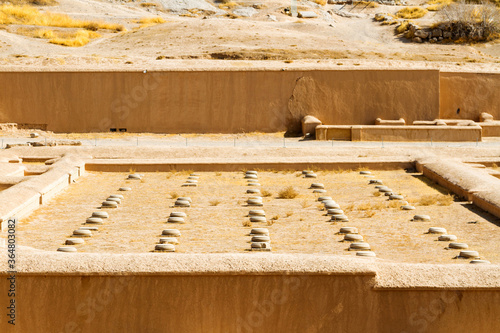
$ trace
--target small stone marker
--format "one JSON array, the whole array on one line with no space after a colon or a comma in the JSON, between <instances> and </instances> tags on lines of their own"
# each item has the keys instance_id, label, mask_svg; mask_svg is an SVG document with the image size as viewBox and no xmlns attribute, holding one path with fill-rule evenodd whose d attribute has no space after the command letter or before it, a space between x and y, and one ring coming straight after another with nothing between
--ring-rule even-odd
<instances>
[{"instance_id":1,"label":"small stone marker","mask_svg":"<svg viewBox=\"0 0 500 333\"><path fill-rule=\"evenodd\" d=\"M180 231L176 229L166 229L162 231L162 235L164 236L175 237L180 237L181 235Z\"/></svg>"},{"instance_id":2,"label":"small stone marker","mask_svg":"<svg viewBox=\"0 0 500 333\"><path fill-rule=\"evenodd\" d=\"M65 246L58 248L57 251L62 252L77 252L77 249L75 247L69 246Z\"/></svg>"},{"instance_id":3,"label":"small stone marker","mask_svg":"<svg viewBox=\"0 0 500 333\"><path fill-rule=\"evenodd\" d=\"M173 244L169 244L167 243L165 244L157 244L155 247L155 251L162 252L175 252L175 247Z\"/></svg>"}]
</instances>

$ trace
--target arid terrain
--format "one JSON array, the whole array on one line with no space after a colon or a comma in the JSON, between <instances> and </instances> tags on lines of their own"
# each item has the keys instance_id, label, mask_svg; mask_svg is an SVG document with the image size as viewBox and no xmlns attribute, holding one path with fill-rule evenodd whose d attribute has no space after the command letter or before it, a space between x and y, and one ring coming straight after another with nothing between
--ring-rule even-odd
<instances>
[{"instance_id":1,"label":"arid terrain","mask_svg":"<svg viewBox=\"0 0 500 333\"><path fill-rule=\"evenodd\" d=\"M298 1L298 9L316 12L317 18L298 18L285 14L285 9L291 5L289 1L240 1L227 3L199 0L146 2L60 0L53 6L35 6L41 14L49 12L67 14L71 19L102 23L104 28L97 28L96 35L90 35L90 43L79 47L61 46L53 43L52 35L74 33L74 28L48 27L14 24L0 24L0 70L131 70L180 69L258 68L262 65L284 68L436 68L460 71L498 71L500 62L500 44L496 42L469 44L415 44L395 33L395 25L383 25L373 19L377 13L393 14L405 7L418 5L428 7L425 2L412 0L403 5L333 4L319 5L310 1ZM411 20L424 27L440 20L441 11L429 11L423 18ZM103 23L117 25L108 30Z\"/></svg>"}]
</instances>

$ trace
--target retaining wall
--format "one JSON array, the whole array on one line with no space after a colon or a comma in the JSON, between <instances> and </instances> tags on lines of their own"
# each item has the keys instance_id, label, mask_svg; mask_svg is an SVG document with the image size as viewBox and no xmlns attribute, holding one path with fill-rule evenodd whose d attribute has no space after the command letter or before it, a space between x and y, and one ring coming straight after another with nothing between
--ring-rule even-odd
<instances>
[{"instance_id":1,"label":"retaining wall","mask_svg":"<svg viewBox=\"0 0 500 333\"><path fill-rule=\"evenodd\" d=\"M234 332L471 332L495 332L500 325L500 290L496 288L416 288L412 286L389 288L375 288L375 273L340 274L333 272L290 274L286 273L260 274L243 273L229 274L223 272L210 274L136 274L87 274L83 273L65 274L17 274L16 327L7 324L5 314L0 321L0 332ZM0 290L8 290L7 275L0 274ZM7 304L6 292L0 295L0 304Z\"/></svg>"},{"instance_id":2,"label":"retaining wall","mask_svg":"<svg viewBox=\"0 0 500 333\"><path fill-rule=\"evenodd\" d=\"M439 70L343 70L271 71L196 71L134 72L0 72L0 122L13 122L21 124L38 124L50 131L61 132L106 132L113 128L126 128L128 132L197 133L273 132L280 131L300 132L300 119L307 114L314 115L326 124L374 124L376 118L391 119L405 118L410 124L413 120L439 118Z\"/></svg>"},{"instance_id":3,"label":"retaining wall","mask_svg":"<svg viewBox=\"0 0 500 333\"><path fill-rule=\"evenodd\" d=\"M131 132L179 133L200 133L271 132L281 131L300 132L300 119L307 114L315 116L325 124L338 125L373 125L376 118L389 119L404 118L409 125L415 120L433 120L439 118L478 119L481 112L488 112L500 120L500 75L480 73L441 73L437 70L297 70L275 71L228 70L224 71L103 72L0 72L0 123L14 122L25 128L38 127L57 132L106 132L113 128L124 128Z\"/></svg>"}]
</instances>

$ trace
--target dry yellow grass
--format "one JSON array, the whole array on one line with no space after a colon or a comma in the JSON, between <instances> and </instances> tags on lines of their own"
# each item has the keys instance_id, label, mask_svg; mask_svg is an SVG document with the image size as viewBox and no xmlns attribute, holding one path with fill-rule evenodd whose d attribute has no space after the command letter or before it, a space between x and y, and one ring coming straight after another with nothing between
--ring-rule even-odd
<instances>
[{"instance_id":1,"label":"dry yellow grass","mask_svg":"<svg viewBox=\"0 0 500 333\"><path fill-rule=\"evenodd\" d=\"M278 198L283 199L292 199L298 196L300 194L291 186L281 190L278 194Z\"/></svg>"},{"instance_id":2,"label":"dry yellow grass","mask_svg":"<svg viewBox=\"0 0 500 333\"><path fill-rule=\"evenodd\" d=\"M220 200L214 199L216 200L212 200L209 202L210 206L218 206L221 202Z\"/></svg>"},{"instance_id":3,"label":"dry yellow grass","mask_svg":"<svg viewBox=\"0 0 500 333\"><path fill-rule=\"evenodd\" d=\"M229 2L225 2L221 4L220 3L218 7L221 9L232 9L237 6L238 6L238 4L232 1L227 1Z\"/></svg>"},{"instance_id":4,"label":"dry yellow grass","mask_svg":"<svg viewBox=\"0 0 500 333\"><path fill-rule=\"evenodd\" d=\"M83 46L90 42L91 39L99 38L101 35L97 32L85 30L79 30L75 32L64 32L49 30L40 29L36 31L35 37L40 38L49 39L49 42L53 44L72 47L78 47Z\"/></svg>"},{"instance_id":5,"label":"dry yellow grass","mask_svg":"<svg viewBox=\"0 0 500 333\"><path fill-rule=\"evenodd\" d=\"M447 206L451 205L454 201L454 199L453 195L447 195L437 194L439 195L427 196L421 197L417 202L418 205L423 206L438 205L443 206Z\"/></svg>"},{"instance_id":6,"label":"dry yellow grass","mask_svg":"<svg viewBox=\"0 0 500 333\"><path fill-rule=\"evenodd\" d=\"M156 16L158 17L148 17L142 18L134 22L139 23L141 28L147 27L159 24L165 23L166 22L162 17Z\"/></svg>"},{"instance_id":7,"label":"dry yellow grass","mask_svg":"<svg viewBox=\"0 0 500 333\"><path fill-rule=\"evenodd\" d=\"M140 6L143 7L147 8L151 7L155 7L159 6L155 3L147 2L143 3L141 3Z\"/></svg>"},{"instance_id":8,"label":"dry yellow grass","mask_svg":"<svg viewBox=\"0 0 500 333\"><path fill-rule=\"evenodd\" d=\"M368 8L375 8L379 7L379 4L373 1L356 1L355 4L357 5L366 6Z\"/></svg>"},{"instance_id":9,"label":"dry yellow grass","mask_svg":"<svg viewBox=\"0 0 500 333\"><path fill-rule=\"evenodd\" d=\"M268 197L272 196L272 193L271 192L264 189L260 191L262 192L261 193L262 197Z\"/></svg>"},{"instance_id":10,"label":"dry yellow grass","mask_svg":"<svg viewBox=\"0 0 500 333\"><path fill-rule=\"evenodd\" d=\"M327 1L325 0L312 0L317 4L322 6L326 5Z\"/></svg>"},{"instance_id":11,"label":"dry yellow grass","mask_svg":"<svg viewBox=\"0 0 500 333\"><path fill-rule=\"evenodd\" d=\"M396 29L397 33L400 34L401 34L407 31L411 22L412 21L403 21Z\"/></svg>"},{"instance_id":12,"label":"dry yellow grass","mask_svg":"<svg viewBox=\"0 0 500 333\"><path fill-rule=\"evenodd\" d=\"M438 11L454 2L452 1L454 0L429 0L426 2L429 6L427 8L428 11Z\"/></svg>"},{"instance_id":13,"label":"dry yellow grass","mask_svg":"<svg viewBox=\"0 0 500 333\"><path fill-rule=\"evenodd\" d=\"M301 205L302 208L306 208L311 206L311 203L310 202L306 200L302 200ZM321 204L320 207L321 208L322 208Z\"/></svg>"},{"instance_id":14,"label":"dry yellow grass","mask_svg":"<svg viewBox=\"0 0 500 333\"><path fill-rule=\"evenodd\" d=\"M77 20L73 19L67 15L47 12L41 12L35 7L26 5L22 6L18 6L10 4L5 4L0 6L0 24L10 25L11 24L23 25L46 26L66 28L80 28L95 31L100 29L104 30L123 31L124 27L119 24L114 24L103 22L98 22Z\"/></svg>"},{"instance_id":15,"label":"dry yellow grass","mask_svg":"<svg viewBox=\"0 0 500 333\"><path fill-rule=\"evenodd\" d=\"M421 7L407 7L398 11L396 14L397 17L405 19L415 19L422 18L428 11L425 9Z\"/></svg>"}]
</instances>

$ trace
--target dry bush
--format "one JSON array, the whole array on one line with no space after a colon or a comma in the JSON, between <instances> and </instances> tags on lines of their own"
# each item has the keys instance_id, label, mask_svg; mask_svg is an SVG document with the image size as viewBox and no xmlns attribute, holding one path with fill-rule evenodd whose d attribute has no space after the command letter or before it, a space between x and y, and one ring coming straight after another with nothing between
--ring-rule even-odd
<instances>
[{"instance_id":1,"label":"dry bush","mask_svg":"<svg viewBox=\"0 0 500 333\"><path fill-rule=\"evenodd\" d=\"M215 175L216 176L218 177L222 175L222 173L220 172L216 172Z\"/></svg>"},{"instance_id":2,"label":"dry bush","mask_svg":"<svg viewBox=\"0 0 500 333\"><path fill-rule=\"evenodd\" d=\"M210 206L218 206L221 202L220 200L214 199L216 200L212 200L209 202Z\"/></svg>"},{"instance_id":3,"label":"dry bush","mask_svg":"<svg viewBox=\"0 0 500 333\"><path fill-rule=\"evenodd\" d=\"M404 21L396 28L396 32L399 34L401 34L407 31L411 22L412 21Z\"/></svg>"},{"instance_id":4,"label":"dry bush","mask_svg":"<svg viewBox=\"0 0 500 333\"><path fill-rule=\"evenodd\" d=\"M272 226L274 224L274 220L267 220L267 224L268 226Z\"/></svg>"},{"instance_id":5,"label":"dry bush","mask_svg":"<svg viewBox=\"0 0 500 333\"><path fill-rule=\"evenodd\" d=\"M390 17L395 19L396 17L395 15L388 13L384 14L377 14L374 18L375 21L380 22L385 20L387 18L385 17Z\"/></svg>"},{"instance_id":6,"label":"dry bush","mask_svg":"<svg viewBox=\"0 0 500 333\"><path fill-rule=\"evenodd\" d=\"M252 223L248 220L246 220L241 224L245 227L251 227L252 225Z\"/></svg>"},{"instance_id":7,"label":"dry bush","mask_svg":"<svg viewBox=\"0 0 500 333\"><path fill-rule=\"evenodd\" d=\"M155 3L147 2L143 3L141 3L140 6L143 7L147 8L151 7L155 7L159 6Z\"/></svg>"},{"instance_id":8,"label":"dry bush","mask_svg":"<svg viewBox=\"0 0 500 333\"><path fill-rule=\"evenodd\" d=\"M419 7L407 7L398 11L396 14L397 17L405 19L415 19L422 18L428 12L426 9Z\"/></svg>"},{"instance_id":9,"label":"dry bush","mask_svg":"<svg viewBox=\"0 0 500 333\"><path fill-rule=\"evenodd\" d=\"M174 192L171 192L170 195L172 199L177 199L179 197L178 193Z\"/></svg>"},{"instance_id":10,"label":"dry bush","mask_svg":"<svg viewBox=\"0 0 500 333\"><path fill-rule=\"evenodd\" d=\"M271 192L264 189L260 191L262 192L261 193L262 197L268 197L272 196L272 193Z\"/></svg>"},{"instance_id":11,"label":"dry bush","mask_svg":"<svg viewBox=\"0 0 500 333\"><path fill-rule=\"evenodd\" d=\"M355 205L354 204L350 204L345 206L341 209L346 213L351 212L353 210L354 210Z\"/></svg>"},{"instance_id":12,"label":"dry bush","mask_svg":"<svg viewBox=\"0 0 500 333\"><path fill-rule=\"evenodd\" d=\"M311 203L308 201L304 199L304 200L301 201L301 206L302 208L306 208L311 206ZM322 205L319 206L322 207Z\"/></svg>"},{"instance_id":13,"label":"dry bush","mask_svg":"<svg viewBox=\"0 0 500 333\"><path fill-rule=\"evenodd\" d=\"M285 216L286 217L288 218L289 217L293 215L295 213L291 212L287 212Z\"/></svg>"},{"instance_id":14,"label":"dry bush","mask_svg":"<svg viewBox=\"0 0 500 333\"><path fill-rule=\"evenodd\" d=\"M398 200L391 200L387 202L387 208L399 208L401 206L401 202Z\"/></svg>"},{"instance_id":15,"label":"dry bush","mask_svg":"<svg viewBox=\"0 0 500 333\"><path fill-rule=\"evenodd\" d=\"M280 215L276 215L272 217L271 220L274 221L278 220L280 217Z\"/></svg>"},{"instance_id":16,"label":"dry bush","mask_svg":"<svg viewBox=\"0 0 500 333\"><path fill-rule=\"evenodd\" d=\"M452 4L444 8L441 12L442 22L435 24L444 30L452 33L452 37L455 41L482 40L487 40L499 38L500 28L500 11L494 4L487 2L482 2L478 4L471 4L461 1L461 2Z\"/></svg>"},{"instance_id":17,"label":"dry bush","mask_svg":"<svg viewBox=\"0 0 500 333\"><path fill-rule=\"evenodd\" d=\"M376 211L371 211L371 210L369 211L365 211L364 216L365 218L369 218L373 217L376 213Z\"/></svg>"},{"instance_id":18,"label":"dry bush","mask_svg":"<svg viewBox=\"0 0 500 333\"><path fill-rule=\"evenodd\" d=\"M278 198L281 199L293 199L299 195L299 193L291 186L281 190L278 194Z\"/></svg>"},{"instance_id":19,"label":"dry bush","mask_svg":"<svg viewBox=\"0 0 500 333\"><path fill-rule=\"evenodd\" d=\"M376 191L372 193L374 194L373 195L376 197L378 197L382 195L380 191Z\"/></svg>"},{"instance_id":20,"label":"dry bush","mask_svg":"<svg viewBox=\"0 0 500 333\"><path fill-rule=\"evenodd\" d=\"M313 2L317 4L322 6L326 5L327 1L325 0L313 0Z\"/></svg>"}]
</instances>

